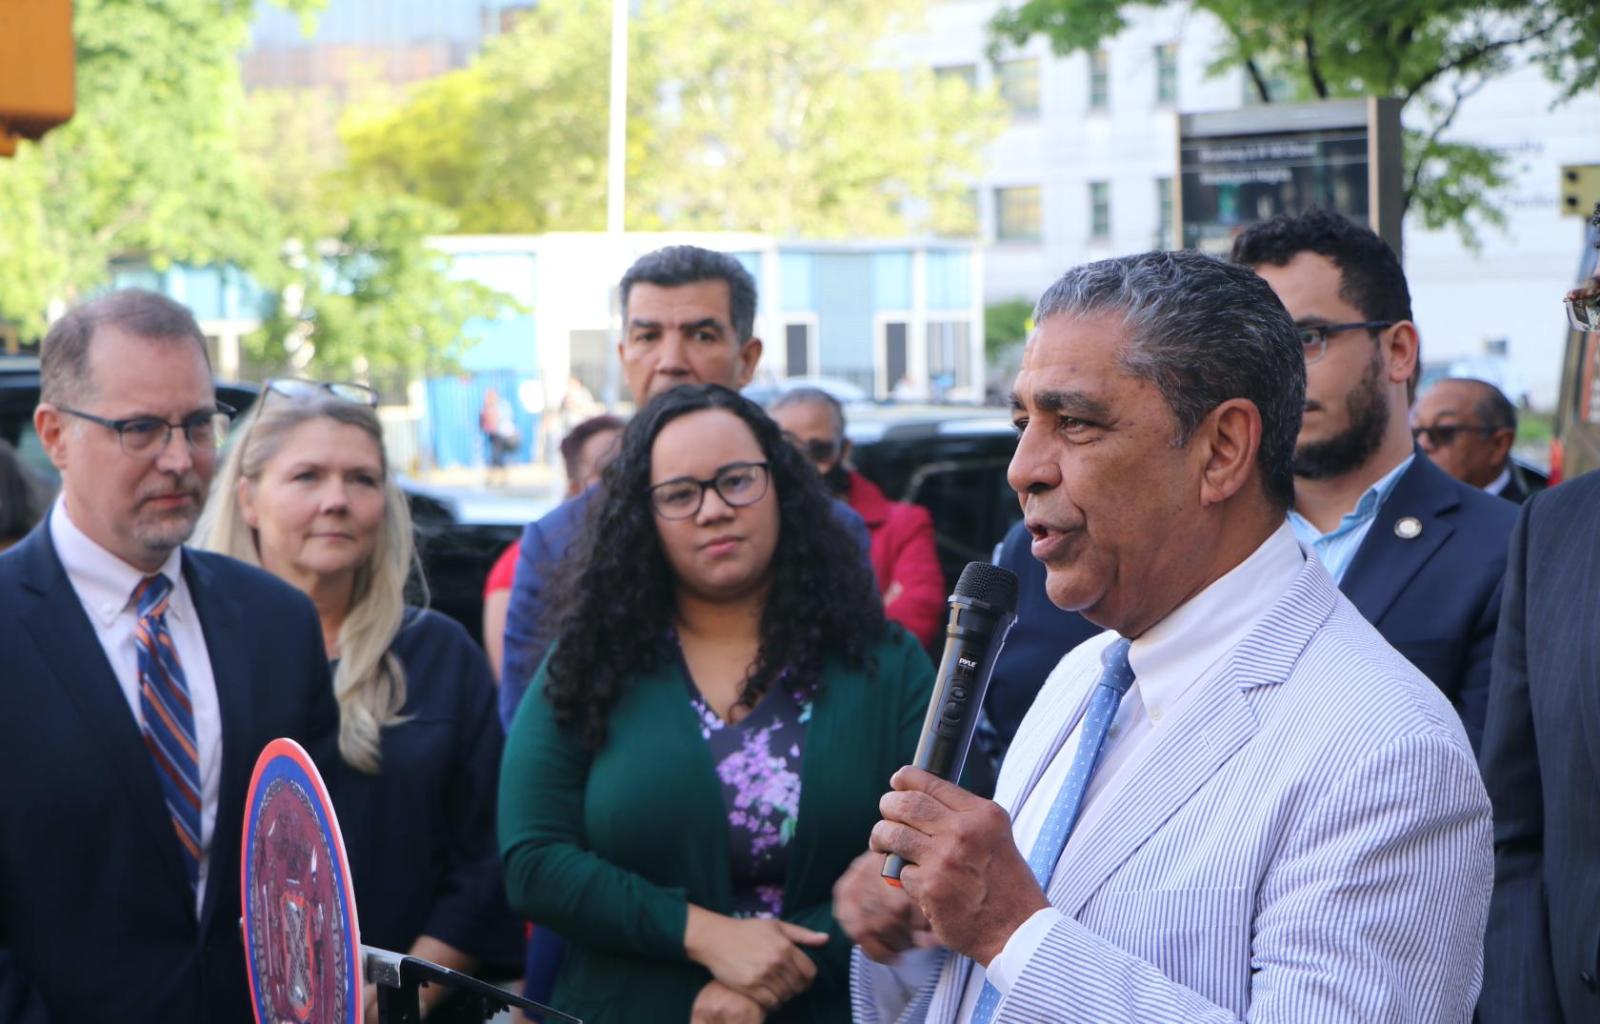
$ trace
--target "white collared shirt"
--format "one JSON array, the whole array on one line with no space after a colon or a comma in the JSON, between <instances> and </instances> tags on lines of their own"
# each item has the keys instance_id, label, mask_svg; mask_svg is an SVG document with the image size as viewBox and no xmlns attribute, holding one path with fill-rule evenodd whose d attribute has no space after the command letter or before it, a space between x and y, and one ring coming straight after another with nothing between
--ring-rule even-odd
<instances>
[{"instance_id":1,"label":"white collared shirt","mask_svg":"<svg viewBox=\"0 0 1600 1024\"><path fill-rule=\"evenodd\" d=\"M1506 466L1497 477L1484 487L1484 491L1492 495L1501 496L1511 480L1511 470L1509 461Z\"/></svg>"},{"instance_id":2,"label":"white collared shirt","mask_svg":"<svg viewBox=\"0 0 1600 1024\"><path fill-rule=\"evenodd\" d=\"M1249 557L1132 642L1128 656L1136 679L1124 698L1106 738L1077 822L1062 858L1067 859L1076 840L1116 807L1116 792L1150 754L1162 732L1177 727L1192 696L1221 669L1226 656L1289 589L1303 568L1306 555L1286 521ZM973 962L956 1021L968 1021L987 977L1004 996L1055 924L1063 917L1053 906L1036 912L1011 937L986 970ZM1013 836L1025 856L1039 834L1074 759L1080 735L1081 721L1062 742L1039 780L1013 818ZM1080 675L1085 699L1100 675L1100 652L1118 637L1109 631L1086 642L1061 660L1045 687L1067 672Z\"/></svg>"},{"instance_id":3,"label":"white collared shirt","mask_svg":"<svg viewBox=\"0 0 1600 1024\"><path fill-rule=\"evenodd\" d=\"M138 614L132 595L145 574L99 546L72 522L63 497L52 508L49 526L52 541L68 577L96 633L136 723L142 727L135 628ZM206 889L210 842L214 831L220 784L222 739L220 713L215 680L200 621L182 570L182 548L173 551L159 571L174 584L165 618L184 672L193 713L199 763L201 808L200 856L195 897L198 918Z\"/></svg>"}]
</instances>

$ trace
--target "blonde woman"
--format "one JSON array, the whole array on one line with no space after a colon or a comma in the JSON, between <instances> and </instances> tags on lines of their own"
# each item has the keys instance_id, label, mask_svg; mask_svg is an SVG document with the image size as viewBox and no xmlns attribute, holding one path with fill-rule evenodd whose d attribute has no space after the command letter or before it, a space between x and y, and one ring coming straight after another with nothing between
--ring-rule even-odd
<instances>
[{"instance_id":1,"label":"blonde woman","mask_svg":"<svg viewBox=\"0 0 1600 1024\"><path fill-rule=\"evenodd\" d=\"M388 471L374 393L361 385L293 380L270 380L254 410L237 429L198 533L202 546L260 566L305 591L318 609L340 714L336 751L318 751L349 853L363 942L406 952L464 971L483 972L504 964L514 974L520 953L520 928L505 906L494 840L494 791L502 743L488 663L462 627L435 612L405 606L404 589L413 561L412 527L404 498ZM425 1008L447 993L436 986L422 990Z\"/></svg>"}]
</instances>

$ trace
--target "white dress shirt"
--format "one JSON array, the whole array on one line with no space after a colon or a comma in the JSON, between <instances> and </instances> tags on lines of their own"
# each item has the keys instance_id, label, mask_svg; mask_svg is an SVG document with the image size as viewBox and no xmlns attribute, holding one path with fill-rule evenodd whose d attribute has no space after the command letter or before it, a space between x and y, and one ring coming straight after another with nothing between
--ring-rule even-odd
<instances>
[{"instance_id":1,"label":"white dress shirt","mask_svg":"<svg viewBox=\"0 0 1600 1024\"><path fill-rule=\"evenodd\" d=\"M1165 730L1180 728L1188 698L1219 669L1229 651L1245 638L1253 626L1286 593L1303 568L1306 556L1287 521L1246 559L1131 643L1129 659L1136 678L1123 700L1105 740L1074 831L1062 856L1069 859L1075 838L1087 831L1086 827L1116 808L1116 791L1148 756ZM968 1022L987 977L1004 996L1061 915L1055 907L1040 909L1015 931L987 970L973 962L957 1020ZM1081 731L1081 721L1060 742L1038 783L1013 815L1015 844L1025 857L1041 830L1075 756ZM1062 674L1077 674L1085 697L1100 676L1100 652L1118 637L1109 631L1082 644L1059 662L1046 686Z\"/></svg>"},{"instance_id":2,"label":"white dress shirt","mask_svg":"<svg viewBox=\"0 0 1600 1024\"><path fill-rule=\"evenodd\" d=\"M133 592L146 574L111 554L83 533L72 521L63 497L50 511L50 536L68 577L96 633L134 719L142 730L135 626L138 618ZM165 618L183 670L193 712L199 762L201 809L200 855L195 898L197 918L203 903L220 787L222 735L216 683L199 618L183 573L181 548L172 553L159 571L174 584Z\"/></svg>"},{"instance_id":3,"label":"white dress shirt","mask_svg":"<svg viewBox=\"0 0 1600 1024\"><path fill-rule=\"evenodd\" d=\"M1501 496L1511 480L1511 470L1509 461L1506 466L1494 480L1484 486L1483 490L1492 495Z\"/></svg>"}]
</instances>

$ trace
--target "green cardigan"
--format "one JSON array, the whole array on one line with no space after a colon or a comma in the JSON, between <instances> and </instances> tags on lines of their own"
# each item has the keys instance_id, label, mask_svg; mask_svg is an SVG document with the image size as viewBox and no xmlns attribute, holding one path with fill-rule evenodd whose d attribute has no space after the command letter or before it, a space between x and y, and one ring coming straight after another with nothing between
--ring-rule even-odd
<instances>
[{"instance_id":1,"label":"green cardigan","mask_svg":"<svg viewBox=\"0 0 1600 1024\"><path fill-rule=\"evenodd\" d=\"M685 957L683 941L689 902L723 914L732 910L732 880L724 793L675 660L631 683L609 713L606 745L591 755L575 731L558 726L544 692L548 663L540 669L510 731L503 760L499 799L499 834L510 904L527 918L568 938L569 948L552 997L553 1005L590 1023L684 1021L710 973ZM828 659L804 743L797 829L788 850L783 919L832 934L830 943L811 952L819 971L812 988L768 1019L775 1021L849 1021L848 942L832 915L831 888L853 858L864 851L891 773L912 760L932 686L933 668L925 653L901 627L891 624L872 652L871 671L852 670Z\"/></svg>"}]
</instances>

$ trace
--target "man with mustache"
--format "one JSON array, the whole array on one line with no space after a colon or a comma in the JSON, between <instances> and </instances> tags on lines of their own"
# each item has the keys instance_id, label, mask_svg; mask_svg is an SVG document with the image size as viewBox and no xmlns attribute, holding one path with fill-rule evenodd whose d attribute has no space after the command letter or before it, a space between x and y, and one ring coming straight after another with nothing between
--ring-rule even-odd
<instances>
[{"instance_id":1,"label":"man with mustache","mask_svg":"<svg viewBox=\"0 0 1600 1024\"><path fill-rule=\"evenodd\" d=\"M332 693L317 614L304 595L256 568L185 547L207 496L227 411L216 399L204 338L188 309L156 293L133 290L110 293L66 314L44 338L35 431L62 478L62 494L44 521L0 560L0 760L0 1019L74 1024L113 1020L153 1020L199 1024L252 1019L240 929L239 853L246 791L254 762L267 741L285 735L309 744L335 727Z\"/></svg>"},{"instance_id":2,"label":"man with mustache","mask_svg":"<svg viewBox=\"0 0 1600 1024\"><path fill-rule=\"evenodd\" d=\"M1315 211L1299 216L1281 216L1247 229L1234 241L1233 261L1253 268L1270 285L1300 328L1307 368L1306 407L1294 457L1295 493L1290 520L1300 541L1318 555L1342 591L1393 647L1425 673L1450 699L1476 750L1482 735L1508 543L1516 512L1514 505L1450 477L1414 446L1408 416L1419 368L1419 341L1404 273L1393 250L1372 231L1331 212Z\"/></svg>"}]
</instances>

